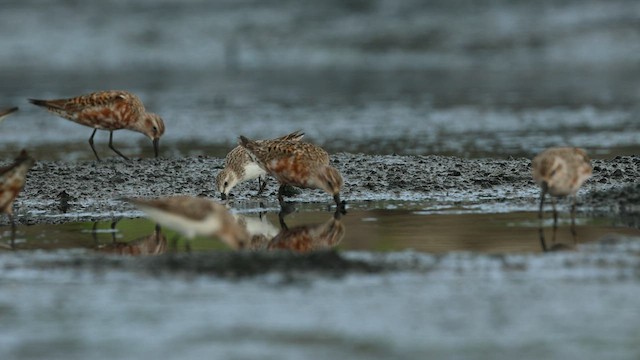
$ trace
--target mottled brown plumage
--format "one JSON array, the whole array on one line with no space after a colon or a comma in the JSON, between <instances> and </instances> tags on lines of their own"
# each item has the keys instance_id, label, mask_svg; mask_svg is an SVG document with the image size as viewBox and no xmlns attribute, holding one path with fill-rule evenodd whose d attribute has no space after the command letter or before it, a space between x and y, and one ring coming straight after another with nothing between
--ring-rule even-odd
<instances>
[{"instance_id":1,"label":"mottled brown plumage","mask_svg":"<svg viewBox=\"0 0 640 360\"><path fill-rule=\"evenodd\" d=\"M274 140L260 143L240 135L240 145L247 149L254 160L280 183L278 198L282 206L284 186L289 185L304 188L321 189L332 195L338 207L345 206L340 201L340 191L344 181L338 170L331 166L328 153L320 147L313 144L286 140L282 141Z\"/></svg>"},{"instance_id":2,"label":"mottled brown plumage","mask_svg":"<svg viewBox=\"0 0 640 360\"><path fill-rule=\"evenodd\" d=\"M25 184L26 175L29 170L34 164L35 160L27 154L25 150L22 151L12 164L4 168L0 169L0 211L3 213L9 215L12 219L13 213L13 204L20 191L22 190Z\"/></svg>"},{"instance_id":3,"label":"mottled brown plumage","mask_svg":"<svg viewBox=\"0 0 640 360\"><path fill-rule=\"evenodd\" d=\"M106 130L110 131L109 147L119 155L126 159L128 158L112 146L113 131L121 129L127 129L143 133L152 140L156 157L158 156L158 146L160 137L164 134L165 128L163 120L156 114L147 112L141 100L135 95L126 91L100 91L72 98L52 100L44 100L28 99L32 104L43 107L53 113L82 125L95 128L89 140L90 145L97 159L100 160L93 145L93 138L97 130Z\"/></svg>"},{"instance_id":4,"label":"mottled brown plumage","mask_svg":"<svg viewBox=\"0 0 640 360\"><path fill-rule=\"evenodd\" d=\"M546 149L535 157L532 162L532 177L541 188L541 193L539 213L539 218L543 219L544 198L547 193L552 196L552 200L554 221L554 230L557 226L557 212L555 206L555 197L573 196L571 211L572 231L575 236L575 226L576 194L580 187L592 175L592 168L589 157L584 149L569 147L557 147ZM541 228L541 240L544 241Z\"/></svg>"},{"instance_id":5,"label":"mottled brown plumage","mask_svg":"<svg viewBox=\"0 0 640 360\"><path fill-rule=\"evenodd\" d=\"M205 236L217 236L234 249L241 248L246 244L249 235L244 228L239 225L232 215L224 206L210 199L188 196L173 196L155 199L127 199L134 204L160 225L176 230L189 239L193 238L198 235Z\"/></svg>"},{"instance_id":6,"label":"mottled brown plumage","mask_svg":"<svg viewBox=\"0 0 640 360\"><path fill-rule=\"evenodd\" d=\"M259 180L259 188L258 195L260 195L266 185L266 171L257 163L253 160L246 149L239 145L228 153L225 159L225 165L224 169L220 171L216 177L216 186L223 200L228 196L233 187L242 182L258 178ZM294 141L298 142L305 136L301 131L297 131L278 138L269 140L256 140L256 142L261 143L265 141Z\"/></svg>"},{"instance_id":7,"label":"mottled brown plumage","mask_svg":"<svg viewBox=\"0 0 640 360\"><path fill-rule=\"evenodd\" d=\"M543 188L552 196L561 196L574 195L585 181L592 175L592 167L590 163L590 159L585 150L579 148L563 147L550 148L542 152L533 159L532 164L532 175L537 184Z\"/></svg>"}]
</instances>

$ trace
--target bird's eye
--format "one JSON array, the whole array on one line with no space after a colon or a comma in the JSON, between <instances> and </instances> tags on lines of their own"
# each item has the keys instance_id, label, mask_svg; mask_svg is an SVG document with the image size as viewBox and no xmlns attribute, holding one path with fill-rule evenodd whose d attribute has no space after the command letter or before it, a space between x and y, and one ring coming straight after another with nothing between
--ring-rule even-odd
<instances>
[{"instance_id":1,"label":"bird's eye","mask_svg":"<svg viewBox=\"0 0 640 360\"><path fill-rule=\"evenodd\" d=\"M333 188L333 185L331 181L328 181L327 183L330 188Z\"/></svg>"},{"instance_id":2,"label":"bird's eye","mask_svg":"<svg viewBox=\"0 0 640 360\"><path fill-rule=\"evenodd\" d=\"M224 184L225 189L228 185L228 183L226 180L224 183Z\"/></svg>"},{"instance_id":3,"label":"bird's eye","mask_svg":"<svg viewBox=\"0 0 640 360\"><path fill-rule=\"evenodd\" d=\"M152 126L154 127L152 128L154 133L157 133L158 132L158 128L156 126Z\"/></svg>"}]
</instances>

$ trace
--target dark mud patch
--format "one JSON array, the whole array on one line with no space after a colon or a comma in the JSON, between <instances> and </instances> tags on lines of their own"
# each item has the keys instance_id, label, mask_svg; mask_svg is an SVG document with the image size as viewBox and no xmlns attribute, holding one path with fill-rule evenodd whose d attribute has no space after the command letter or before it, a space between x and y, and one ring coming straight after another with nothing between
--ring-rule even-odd
<instances>
[{"instance_id":1,"label":"dark mud patch","mask_svg":"<svg viewBox=\"0 0 640 360\"><path fill-rule=\"evenodd\" d=\"M119 270L132 271L157 276L172 274L206 275L232 279L251 277L273 273L281 274L284 279L292 280L303 274L309 274L333 277L339 277L348 274L374 274L393 269L392 265L346 258L336 251L316 252L305 254L298 254L283 251L266 253L262 252L214 252L187 254L171 254L155 257L139 257L135 258L125 257L84 255L78 256L63 256L58 259L36 261L36 268L47 269L47 268L88 270L97 273Z\"/></svg>"},{"instance_id":2,"label":"dark mud patch","mask_svg":"<svg viewBox=\"0 0 640 360\"><path fill-rule=\"evenodd\" d=\"M16 202L15 210L18 222L24 224L103 220L125 215L139 216L132 206L120 200L124 197L155 197L182 194L200 196L219 197L214 188L215 176L222 167L224 159L202 156L192 156L183 158L139 159L127 161L114 157L103 162L89 161L77 162L39 161L28 175L26 186ZM348 202L387 201L419 201L431 204L434 209L472 204L491 206L490 211L507 211L515 209L536 210L539 192L530 175L530 160L525 158L511 159L469 159L441 156L419 156L369 155L340 153L332 156L332 160L345 179L342 196ZM594 174L579 193L579 211L603 211L618 214L629 207L623 204L637 203L640 192L637 182L640 172L640 156L619 156L612 159L593 160ZM257 208L260 203L268 207L277 207L275 180L270 180L264 196L256 198L257 182L247 182L235 187L230 205L235 209ZM330 204L331 200L328 195L316 190L305 190L290 198L294 202Z\"/></svg>"}]
</instances>

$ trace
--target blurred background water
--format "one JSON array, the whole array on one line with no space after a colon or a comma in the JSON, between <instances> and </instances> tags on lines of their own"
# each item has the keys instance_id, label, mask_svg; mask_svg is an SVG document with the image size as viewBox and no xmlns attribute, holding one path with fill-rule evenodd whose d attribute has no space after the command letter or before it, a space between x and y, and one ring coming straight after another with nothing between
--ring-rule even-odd
<instances>
[{"instance_id":1,"label":"blurred background water","mask_svg":"<svg viewBox=\"0 0 640 360\"><path fill-rule=\"evenodd\" d=\"M640 3L629 0L605 1L395 1L391 0L273 1L3 1L0 16L0 106L20 105L23 111L4 121L0 135L0 156L12 157L16 147L31 147L39 158L92 159L86 143L91 131L26 104L26 98L60 98L103 89L128 89L140 95L149 109L164 116L168 131L162 141L164 157L200 154L223 156L239 134L264 138L303 128L309 139L336 151L384 154L450 154L462 156L528 156L550 145L574 145L586 147L596 156L638 153L640 80ZM139 134L120 132L115 136L117 145L126 153L150 156L150 143ZM106 150L106 133L98 136L97 144Z\"/></svg>"}]
</instances>

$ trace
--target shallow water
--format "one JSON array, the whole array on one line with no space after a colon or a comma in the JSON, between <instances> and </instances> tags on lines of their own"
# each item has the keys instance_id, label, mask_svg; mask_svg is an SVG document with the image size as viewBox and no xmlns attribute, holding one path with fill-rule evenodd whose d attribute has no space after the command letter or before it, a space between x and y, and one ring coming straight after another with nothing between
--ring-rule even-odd
<instances>
[{"instance_id":1,"label":"shallow water","mask_svg":"<svg viewBox=\"0 0 640 360\"><path fill-rule=\"evenodd\" d=\"M611 234L640 236L640 229L621 225L613 218L579 216L576 220L577 237L571 235L569 215L560 213L558 230L554 234L550 212L546 214L547 219L543 224L546 248L543 249L539 234L540 224L537 213L525 212L491 213L461 213L461 208L452 213L445 211L435 212L431 209L415 207L415 203L403 208L402 203L389 203L391 209L379 208L362 209L365 203L356 203L353 210L339 220L345 231L334 241L325 243L314 250L325 250L333 248L343 251L392 252L409 250L430 253L462 252L499 253L534 253L557 247L570 249L579 244L592 242ZM59 225L44 224L18 227L14 246L14 250L28 250L91 249L106 253L155 255L171 252L226 250L230 249L217 239L199 237L188 242L168 228L157 233L152 222L144 218L130 219L118 218L118 222L71 222ZM299 228L320 227L334 219L332 213L306 209L303 205L299 211L284 218L289 232ZM270 239L283 232L276 212L246 213L239 215L255 232L263 234ZM6 229L3 238L10 238L10 232ZM328 239L317 239L319 244Z\"/></svg>"}]
</instances>

